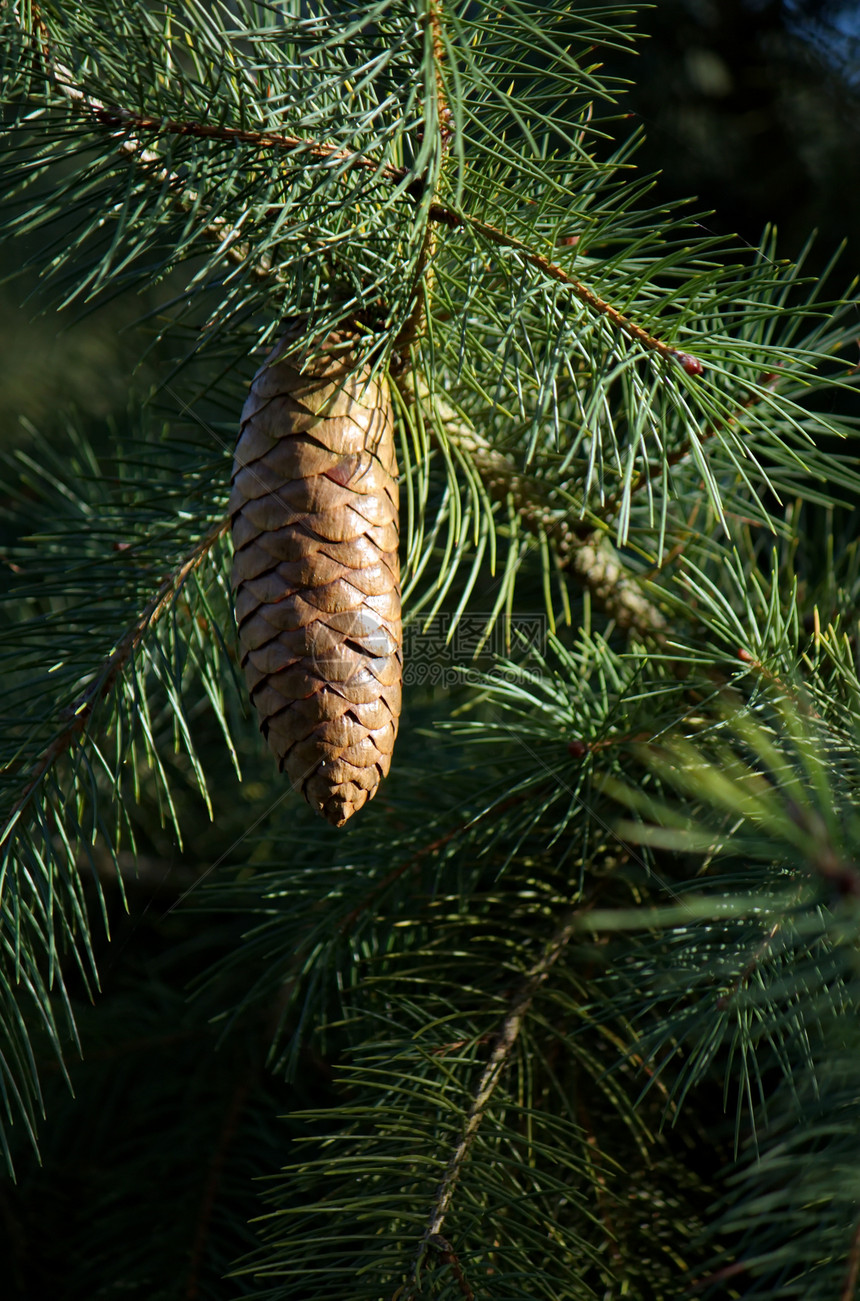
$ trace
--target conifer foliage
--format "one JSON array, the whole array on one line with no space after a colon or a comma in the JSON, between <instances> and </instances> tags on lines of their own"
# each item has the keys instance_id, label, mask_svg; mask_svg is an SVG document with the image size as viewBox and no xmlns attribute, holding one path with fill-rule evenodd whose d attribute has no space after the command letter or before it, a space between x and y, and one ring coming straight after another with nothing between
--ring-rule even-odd
<instances>
[{"instance_id":1,"label":"conifer foliage","mask_svg":"<svg viewBox=\"0 0 860 1301\"><path fill-rule=\"evenodd\" d=\"M562 0L129 1L2 0L2 231L11 257L43 278L42 300L80 319L120 296L141 306L135 334L157 388L129 374L129 418L106 430L74 417L27 436L4 466L3 642L6 691L0 740L0 1134L11 1180L0 1199L0 1232L14 1296L496 1301L755 1296L850 1300L858 1291L860 764L860 553L855 535L858 311L851 293L827 303L767 231L758 249L711 237L689 210L656 207L634 165L635 137L615 143L622 88L602 73L602 53L634 48L630 7ZM406 672L397 759L373 802L343 825L384 774L396 731L401 569ZM289 775L336 826L324 826L265 751L258 722ZM270 385L287 416L271 425L256 401ZM395 455L403 520L397 554ZM236 428L255 373L234 467Z\"/></svg>"}]
</instances>

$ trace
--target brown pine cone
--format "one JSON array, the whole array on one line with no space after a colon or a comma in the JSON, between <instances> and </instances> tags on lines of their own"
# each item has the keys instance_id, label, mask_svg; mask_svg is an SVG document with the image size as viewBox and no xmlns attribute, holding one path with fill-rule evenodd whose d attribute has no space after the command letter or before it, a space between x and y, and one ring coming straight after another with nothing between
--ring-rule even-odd
<instances>
[{"instance_id":1,"label":"brown pine cone","mask_svg":"<svg viewBox=\"0 0 860 1301\"><path fill-rule=\"evenodd\" d=\"M297 790L334 825L340 826L373 795L389 768L400 713L402 664L398 540L398 493L391 399L386 380L357 365L347 337L333 333L303 375L289 339L281 341L255 376L243 412L235 456L230 507L234 547L233 582L242 664L264 736Z\"/></svg>"}]
</instances>

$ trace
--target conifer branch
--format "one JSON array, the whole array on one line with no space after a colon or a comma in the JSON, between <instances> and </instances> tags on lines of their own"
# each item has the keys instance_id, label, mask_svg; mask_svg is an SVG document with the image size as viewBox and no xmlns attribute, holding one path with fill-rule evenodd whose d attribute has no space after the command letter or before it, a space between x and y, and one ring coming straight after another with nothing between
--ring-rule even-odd
<instances>
[{"instance_id":1,"label":"conifer branch","mask_svg":"<svg viewBox=\"0 0 860 1301\"><path fill-rule=\"evenodd\" d=\"M606 737L590 741L575 739L568 743L568 753L575 758L582 758L589 754L593 754L616 747L631 746L651 743L656 739L655 735L649 732L641 732L636 734Z\"/></svg>"},{"instance_id":2,"label":"conifer branch","mask_svg":"<svg viewBox=\"0 0 860 1301\"><path fill-rule=\"evenodd\" d=\"M475 1295L467 1281L457 1255L449 1241L441 1235L435 1235L435 1237L429 1240L429 1244L438 1252L440 1263L448 1265L454 1277L460 1292L468 1301L475 1301Z\"/></svg>"},{"instance_id":3,"label":"conifer branch","mask_svg":"<svg viewBox=\"0 0 860 1301\"><path fill-rule=\"evenodd\" d=\"M710 441L720 433L732 427L749 410L763 400L764 394L762 390L774 391L780 378L779 372L769 372L760 376L757 382L757 388L749 393L732 414L707 426L698 439L699 446ZM689 436L659 463L646 467L631 483L629 491L632 495L686 459L692 451L693 441ZM616 512L621 500L619 494L614 494L606 500L605 511L610 515Z\"/></svg>"},{"instance_id":4,"label":"conifer branch","mask_svg":"<svg viewBox=\"0 0 860 1301\"><path fill-rule=\"evenodd\" d=\"M774 688L781 694L785 695L797 707L800 712L809 717L820 719L821 715L817 712L804 692L775 673L750 652L741 646L736 652L736 658L755 672L766 686Z\"/></svg>"},{"instance_id":5,"label":"conifer branch","mask_svg":"<svg viewBox=\"0 0 860 1301\"><path fill-rule=\"evenodd\" d=\"M426 218L426 224L421 247L414 272L412 291L414 298L412 309L393 345L394 353L402 352L424 331L431 286L432 260L436 250L437 228L432 215L436 205L431 202ZM441 4L436 0L428 0L424 38L429 44L433 70L435 93L435 126L439 143L439 154L437 166L437 177L443 166L448 154L452 137L452 116L447 100L442 72L444 49L441 27Z\"/></svg>"},{"instance_id":6,"label":"conifer branch","mask_svg":"<svg viewBox=\"0 0 860 1301\"><path fill-rule=\"evenodd\" d=\"M84 91L76 81L72 71L52 57L49 29L38 7L34 2L32 11L45 73L63 96L82 111L109 128L130 128L138 132L180 135L252 144L262 149L284 149L321 160L369 169L392 181L400 182L409 175L408 170L379 163L360 152L347 150L303 137L228 126L224 124L187 121L139 113L119 105L109 105ZM140 140L130 139L120 145L124 152L139 153L145 148ZM160 161L160 155L145 151L145 161Z\"/></svg>"},{"instance_id":7,"label":"conifer branch","mask_svg":"<svg viewBox=\"0 0 860 1301\"><path fill-rule=\"evenodd\" d=\"M175 133L212 138L249 138L262 133L234 132L232 137L222 134L233 129L213 125L172 121L138 114L117 106L109 106L84 91L77 85L70 69L55 60L51 52L50 33L36 4L32 8L44 73L66 99L84 113L107 127L131 127L139 131L169 131L172 127ZM164 166L161 155L145 147L143 141L133 136L127 136L118 143L119 151L153 168L151 180L170 191L174 202L184 211L194 210L200 197L188 188L180 176ZM223 217L215 216L201 229L202 236L215 243L231 263L241 265L248 261L249 245L236 243L242 233L241 222L233 223ZM264 257L250 270L259 279L266 279L272 272L271 259ZM311 149L314 142L299 142Z\"/></svg>"},{"instance_id":8,"label":"conifer branch","mask_svg":"<svg viewBox=\"0 0 860 1301\"><path fill-rule=\"evenodd\" d=\"M486 438L465 421L444 399L434 394L432 409L440 414L442 420L434 420L431 412L428 423L438 438L444 436L475 466L491 496L499 500L512 499L520 521L527 531L535 536L545 535L553 544L560 566L575 576L619 627L640 637L660 640L666 625L665 617L645 596L636 580L627 573L606 539L593 529L576 525L569 517L541 501L543 490L540 483L520 473L510 458L492 447ZM400 384L405 403L413 404L417 393L411 380ZM419 395L426 398L428 393L419 386Z\"/></svg>"},{"instance_id":9,"label":"conifer branch","mask_svg":"<svg viewBox=\"0 0 860 1301\"><path fill-rule=\"evenodd\" d=\"M581 303L600 315L606 317L615 328L647 349L680 366L689 376L703 375L704 368L700 360L684 351L667 344L600 297L580 280L572 276L556 263L529 248L524 242L498 228L470 214L459 214L436 208L435 220L444 220L448 225L466 224L493 244L519 253L525 261L548 277L566 286Z\"/></svg>"},{"instance_id":10,"label":"conifer branch","mask_svg":"<svg viewBox=\"0 0 860 1301\"><path fill-rule=\"evenodd\" d=\"M76 737L84 733L99 701L106 697L123 671L145 634L172 605L175 598L187 579L202 562L229 526L228 521L222 520L212 527L163 581L138 618L103 662L87 689L76 698L65 712L69 723L49 744L34 765L24 789L16 801L7 819L0 838L0 858L5 854L17 824L47 774L60 757L66 753Z\"/></svg>"},{"instance_id":11,"label":"conifer branch","mask_svg":"<svg viewBox=\"0 0 860 1301\"><path fill-rule=\"evenodd\" d=\"M645 596L638 582L625 571L621 562L608 540L595 531L584 538L577 537L566 520L560 528L561 535L557 547L562 566L570 570L620 629L636 634L641 639L647 639L661 643L664 639L667 622L660 610Z\"/></svg>"},{"instance_id":12,"label":"conifer branch","mask_svg":"<svg viewBox=\"0 0 860 1301\"><path fill-rule=\"evenodd\" d=\"M491 805L476 816L458 824L432 841L420 847L407 859L380 879L338 925L339 932L344 935L349 933L355 923L379 898L382 893L409 871L415 869L424 858L438 852L464 832L476 826L489 816L497 818L523 802L531 796L523 794L508 797L500 802Z\"/></svg>"},{"instance_id":13,"label":"conifer branch","mask_svg":"<svg viewBox=\"0 0 860 1301\"><path fill-rule=\"evenodd\" d=\"M72 84L57 80L57 86L68 98L81 104L98 122L110 128L131 127L134 131L251 144L258 148L284 150L303 159L309 158L330 163L334 166L340 163L373 171L386 179L398 182L409 176L405 169L379 163L361 152L348 150L311 139L292 135L232 127L224 124L211 124L139 114L119 106L107 106L93 97L85 95ZM142 148L141 142L135 142L135 148Z\"/></svg>"},{"instance_id":14,"label":"conifer branch","mask_svg":"<svg viewBox=\"0 0 860 1301\"><path fill-rule=\"evenodd\" d=\"M772 944L782 924L781 918L773 923L763 938L760 944L747 963L743 970L732 982L730 986L717 1000L717 1008L721 1011L726 1010L734 998L741 990L745 989L763 958L769 953Z\"/></svg>"},{"instance_id":15,"label":"conifer branch","mask_svg":"<svg viewBox=\"0 0 860 1301\"><path fill-rule=\"evenodd\" d=\"M507 1013L500 1027L473 1095L460 1139L450 1158L438 1189L412 1269L406 1291L398 1294L405 1300L415 1295L419 1271L429 1249L441 1241L441 1230L452 1203L458 1182L476 1136L529 1009L550 971L577 930L577 917L575 913L568 917L552 938L543 956L531 969L512 1000Z\"/></svg>"},{"instance_id":16,"label":"conifer branch","mask_svg":"<svg viewBox=\"0 0 860 1301\"><path fill-rule=\"evenodd\" d=\"M857 1294L857 1286L860 1275L860 1223L859 1221L852 1237L848 1258L848 1262L844 1285L840 1295L839 1301L855 1301Z\"/></svg>"},{"instance_id":17,"label":"conifer branch","mask_svg":"<svg viewBox=\"0 0 860 1301\"><path fill-rule=\"evenodd\" d=\"M159 117L107 104L82 90L69 69L52 58L48 30L35 5L34 19L47 74L63 96L108 129L127 128L137 132L180 135L250 144L262 149L280 149L299 156L372 171L379 177L399 185L410 180L410 171L377 161L360 152L297 136ZM703 365L696 357L659 339L555 263L514 236L473 214L454 210L434 201L427 208L428 227L416 275L416 288L433 253L435 240L428 223L437 223L452 229L468 226L492 244L512 250L547 277L564 285L587 308L606 319L621 333L696 377L703 373ZM426 21L435 72L438 126L442 150L441 167L450 144L451 118L441 74L443 50L440 8L437 0L428 0ZM248 260L248 246L235 246L241 228L217 216L200 233L220 245L231 262L241 264ZM158 154L148 149L133 135L120 142L120 150L157 166L161 161ZM417 294L415 322L405 327L398 342L402 346L420 332L426 294ZM159 166L154 179L172 189L185 188L179 176ZM261 279L278 270L266 256L251 271ZM420 178L413 178L404 190L413 200L422 198L423 184ZM197 195L185 192L178 198L184 208L196 207Z\"/></svg>"}]
</instances>

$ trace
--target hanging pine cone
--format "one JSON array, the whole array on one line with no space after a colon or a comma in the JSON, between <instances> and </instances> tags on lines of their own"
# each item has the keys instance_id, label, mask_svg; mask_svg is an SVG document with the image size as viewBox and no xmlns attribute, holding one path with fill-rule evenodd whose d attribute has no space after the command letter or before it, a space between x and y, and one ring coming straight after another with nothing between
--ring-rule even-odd
<instances>
[{"instance_id":1,"label":"hanging pine cone","mask_svg":"<svg viewBox=\"0 0 860 1301\"><path fill-rule=\"evenodd\" d=\"M297 790L334 825L340 826L373 795L389 768L400 712L402 666L398 542L398 495L392 405L386 381L356 363L348 338L333 333L303 374L289 339L281 340L254 378L243 412L235 456L230 507L234 547L233 582L242 664L264 736Z\"/></svg>"}]
</instances>

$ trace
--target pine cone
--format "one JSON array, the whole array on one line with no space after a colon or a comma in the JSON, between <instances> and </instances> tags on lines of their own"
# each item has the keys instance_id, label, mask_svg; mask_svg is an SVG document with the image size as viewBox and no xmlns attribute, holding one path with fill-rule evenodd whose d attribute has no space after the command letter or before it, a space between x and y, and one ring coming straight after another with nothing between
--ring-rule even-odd
<instances>
[{"instance_id":1,"label":"pine cone","mask_svg":"<svg viewBox=\"0 0 860 1301\"><path fill-rule=\"evenodd\" d=\"M357 364L347 338L333 333L303 375L289 339L281 341L255 376L243 412L235 456L230 507L234 547L233 582L242 664L264 736L297 790L334 825L340 826L373 795L389 768L400 713L402 664L398 543L398 494L391 397L385 380Z\"/></svg>"}]
</instances>

